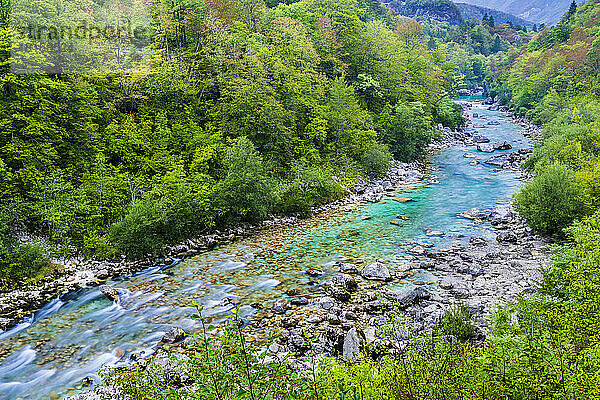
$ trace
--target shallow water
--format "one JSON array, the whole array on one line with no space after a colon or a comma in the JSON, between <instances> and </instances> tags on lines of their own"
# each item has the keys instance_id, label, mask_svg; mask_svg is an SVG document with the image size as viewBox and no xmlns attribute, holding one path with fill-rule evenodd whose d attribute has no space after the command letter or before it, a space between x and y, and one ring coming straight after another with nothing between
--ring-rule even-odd
<instances>
[{"instance_id":1,"label":"shallow water","mask_svg":"<svg viewBox=\"0 0 600 400\"><path fill-rule=\"evenodd\" d=\"M439 184L421 184L401 190L376 204L348 206L291 227L277 228L182 261L167 268L153 267L133 276L109 283L122 291L119 303L110 302L95 288L81 290L53 301L28 320L5 332L0 332L0 399L45 399L51 395L65 396L79 386L84 376L98 378L97 371L104 365L116 365L129 359L131 352L152 352L165 331L174 325L193 330L192 310L185 307L194 299L204 306L204 315L211 321L219 321L231 313L235 302L241 301L241 316L250 316L257 312L250 304L259 303L268 307L287 290L294 288L303 293L319 290L319 283L331 277L336 260L347 260L364 263L384 258L392 268L414 261L414 257L405 252L415 243L429 243L445 247L465 241L472 235L492 237L493 233L487 224L477 225L456 215L470 208L491 209L494 205L506 203L521 184L515 172L494 170L493 166L483 164L491 155L477 152L474 146L457 146L443 151L432 159L433 173ZM502 113L488 111L480 104L472 110L488 119L474 122L499 121L500 125L476 129L493 141L508 141L514 148L508 152L531 146L521 129ZM435 279L424 271L419 274L391 284L403 290L411 289L416 278L435 286ZM324 277L312 278L304 273L311 266L325 270ZM402 227L390 224L401 214L409 216ZM426 237L426 230L443 231L444 237ZM392 199L400 195L414 200L402 203ZM480 165L470 166L474 159L481 161ZM467 152L475 158L463 157Z\"/></svg>"}]
</instances>

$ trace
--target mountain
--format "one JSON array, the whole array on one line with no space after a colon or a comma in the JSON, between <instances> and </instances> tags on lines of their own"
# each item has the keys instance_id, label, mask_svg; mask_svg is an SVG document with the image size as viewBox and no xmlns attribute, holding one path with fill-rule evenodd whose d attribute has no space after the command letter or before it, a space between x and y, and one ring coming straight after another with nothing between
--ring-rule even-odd
<instances>
[{"instance_id":1,"label":"mountain","mask_svg":"<svg viewBox=\"0 0 600 400\"><path fill-rule=\"evenodd\" d=\"M509 21L516 25L532 27L534 23L504 12L487 8L464 3L454 3L449 0L396 0L384 4L399 14L413 18L421 18L434 19L438 21L444 21L454 25L459 24L466 20L470 20L475 19L481 21L486 13L494 18L498 25L505 23Z\"/></svg>"},{"instance_id":2,"label":"mountain","mask_svg":"<svg viewBox=\"0 0 600 400\"><path fill-rule=\"evenodd\" d=\"M550 25L556 24L566 12L573 0L460 0L461 2L482 7L486 7L508 13L538 24L543 23ZM579 5L585 1L578 0Z\"/></svg>"},{"instance_id":3,"label":"mountain","mask_svg":"<svg viewBox=\"0 0 600 400\"><path fill-rule=\"evenodd\" d=\"M500 11L464 3L456 3L456 5L461 12L465 20L476 20L481 21L486 14L493 17L497 25L503 24L510 21L512 24L517 25L525 26L529 28L535 24L517 16Z\"/></svg>"},{"instance_id":4,"label":"mountain","mask_svg":"<svg viewBox=\"0 0 600 400\"><path fill-rule=\"evenodd\" d=\"M413 18L424 18L447 22L454 25L461 23L464 19L457 5L449 0L401 0L399 1L384 2L388 7L400 15L401 15Z\"/></svg>"}]
</instances>

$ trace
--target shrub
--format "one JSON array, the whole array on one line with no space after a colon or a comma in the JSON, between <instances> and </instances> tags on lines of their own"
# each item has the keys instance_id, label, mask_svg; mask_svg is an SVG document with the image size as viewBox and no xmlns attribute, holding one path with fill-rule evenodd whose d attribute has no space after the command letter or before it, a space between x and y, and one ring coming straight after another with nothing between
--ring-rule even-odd
<instances>
[{"instance_id":1,"label":"shrub","mask_svg":"<svg viewBox=\"0 0 600 400\"><path fill-rule=\"evenodd\" d=\"M0 259L0 291L7 291L14 290L19 281L32 279L41 277L51 274L51 266L50 259L42 246L38 245L25 244L15 248L10 251L5 251Z\"/></svg>"},{"instance_id":2,"label":"shrub","mask_svg":"<svg viewBox=\"0 0 600 400\"><path fill-rule=\"evenodd\" d=\"M378 177L384 175L388 170L392 164L393 158L387 145L376 142L373 142L366 147L362 153L360 163L365 174L371 177Z\"/></svg>"},{"instance_id":3,"label":"shrub","mask_svg":"<svg viewBox=\"0 0 600 400\"><path fill-rule=\"evenodd\" d=\"M291 166L293 176L291 182L285 184L283 191L279 196L278 203L276 206L276 210L285 214L307 215L311 208L320 205L337 197L342 193L342 188L334 181L329 173L321 168L315 167L310 167L308 163L300 161Z\"/></svg>"},{"instance_id":4,"label":"shrub","mask_svg":"<svg viewBox=\"0 0 600 400\"><path fill-rule=\"evenodd\" d=\"M132 204L128 213L122 220L112 225L110 229L110 235L115 247L130 257L138 258L143 257L149 254L157 254L165 245L165 241L161 234L161 223L160 212L157 204L149 201L139 201Z\"/></svg>"},{"instance_id":5,"label":"shrub","mask_svg":"<svg viewBox=\"0 0 600 400\"><path fill-rule=\"evenodd\" d=\"M208 335L215 327L207 327L201 316L201 309L196 308L198 313L194 318L200 318L202 331L192 336L190 358L182 362L178 369L186 369L188 377L188 385L194 388L193 392L184 388L168 386L174 380L168 376L169 372L159 368L128 367L106 374L106 381L122 390L130 400L162 399L247 399L251 400L274 399L317 399L316 395L319 391L316 373L308 376L294 370L282 359L268 357L266 351L258 353L247 343L243 333L244 325L237 312L226 321L219 335ZM151 373L157 369L159 373Z\"/></svg>"},{"instance_id":6,"label":"shrub","mask_svg":"<svg viewBox=\"0 0 600 400\"><path fill-rule=\"evenodd\" d=\"M159 184L155 187L140 200L132 204L128 213L123 219L112 226L110 232L112 242L118 250L131 257L137 258L152 254L157 254L167 245L173 244L188 238L214 224L214 212L211 208L211 197L213 192L210 179L203 177L198 177L194 180L187 182L178 173L166 175ZM110 248L99 242L100 249L104 249L110 253Z\"/></svg>"},{"instance_id":7,"label":"shrub","mask_svg":"<svg viewBox=\"0 0 600 400\"><path fill-rule=\"evenodd\" d=\"M217 185L216 198L220 207L224 212L226 223L247 222L257 222L266 218L273 207L273 193L263 162L263 158L249 139L241 136L227 151L223 161L225 173L223 178Z\"/></svg>"},{"instance_id":8,"label":"shrub","mask_svg":"<svg viewBox=\"0 0 600 400\"><path fill-rule=\"evenodd\" d=\"M448 98L444 98L438 105L434 110L434 115L433 115L435 123L440 123L444 126L453 129L457 128L464 125L466 121L462 114L462 107L458 104L455 103Z\"/></svg>"},{"instance_id":9,"label":"shrub","mask_svg":"<svg viewBox=\"0 0 600 400\"><path fill-rule=\"evenodd\" d=\"M433 136L429 121L425 117L420 107L410 107L399 103L395 108L395 115L388 125L383 136L384 142L388 144L395 158L401 161L408 162L423 156L425 153L427 146L431 141Z\"/></svg>"},{"instance_id":10,"label":"shrub","mask_svg":"<svg viewBox=\"0 0 600 400\"><path fill-rule=\"evenodd\" d=\"M462 342L467 342L474 337L475 329L472 319L471 311L463 304L459 304L448 310L447 310L442 320L439 325L436 334L444 336L453 336L458 340Z\"/></svg>"},{"instance_id":11,"label":"shrub","mask_svg":"<svg viewBox=\"0 0 600 400\"><path fill-rule=\"evenodd\" d=\"M517 194L515 204L518 211L527 221L532 228L539 232L562 236L563 229L567 227L576 219L582 216L583 210L581 187L575 183L575 174L562 164L553 164L541 172Z\"/></svg>"}]
</instances>

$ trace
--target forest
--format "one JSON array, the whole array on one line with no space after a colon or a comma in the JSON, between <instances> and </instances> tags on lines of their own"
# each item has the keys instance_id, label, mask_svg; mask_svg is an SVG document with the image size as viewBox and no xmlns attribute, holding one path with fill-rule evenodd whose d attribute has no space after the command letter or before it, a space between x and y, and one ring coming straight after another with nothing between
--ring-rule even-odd
<instances>
[{"instance_id":1,"label":"forest","mask_svg":"<svg viewBox=\"0 0 600 400\"><path fill-rule=\"evenodd\" d=\"M392 159L408 161L419 159L436 132L438 124L454 128L462 123L461 111L448 99L458 84L458 77L439 49L425 47L422 28L408 20L399 20L377 3L317 1L265 5L257 1L215 1L148 4L155 11L155 33L141 51L132 40L130 54L119 59L115 54L104 55L115 71L92 70L87 74L43 72L74 68L49 59L40 69L14 74L20 53L10 48L8 12L3 12L3 55L0 143L0 267L4 290L13 288L17 281L52 272L50 259L82 254L87 257L111 258L124 254L133 259L160 254L164 247L219 227L259 222L273 213L303 215L315 206L339 197L361 176L376 176L384 172ZM82 46L75 48L82 53L95 51Z\"/></svg>"}]
</instances>

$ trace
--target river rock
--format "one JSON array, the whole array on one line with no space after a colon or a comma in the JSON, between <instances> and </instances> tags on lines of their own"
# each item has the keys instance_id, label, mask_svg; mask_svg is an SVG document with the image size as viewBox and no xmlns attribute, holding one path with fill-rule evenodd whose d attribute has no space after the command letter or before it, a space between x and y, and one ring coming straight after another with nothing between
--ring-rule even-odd
<instances>
[{"instance_id":1,"label":"river rock","mask_svg":"<svg viewBox=\"0 0 600 400\"><path fill-rule=\"evenodd\" d=\"M425 255L426 253L426 251L424 247L419 245L417 245L408 250L409 253L413 255Z\"/></svg>"},{"instance_id":2,"label":"river rock","mask_svg":"<svg viewBox=\"0 0 600 400\"><path fill-rule=\"evenodd\" d=\"M494 152L496 150L494 147L494 145L487 143L482 143L477 145L477 150L481 152L490 153Z\"/></svg>"},{"instance_id":3,"label":"river rock","mask_svg":"<svg viewBox=\"0 0 600 400\"><path fill-rule=\"evenodd\" d=\"M474 208L459 214L459 216L472 220L484 220L487 218L487 214L484 212L476 208Z\"/></svg>"},{"instance_id":4,"label":"river rock","mask_svg":"<svg viewBox=\"0 0 600 400\"><path fill-rule=\"evenodd\" d=\"M440 237L444 236L444 233L440 231L431 230L427 230L426 232L426 236L433 237Z\"/></svg>"},{"instance_id":5,"label":"river rock","mask_svg":"<svg viewBox=\"0 0 600 400\"><path fill-rule=\"evenodd\" d=\"M423 300L427 300L431 298L431 294L426 290L420 287L412 290L407 293L406 292L396 291L390 290L385 293L386 298L396 301L400 307L405 309L409 307L418 303Z\"/></svg>"},{"instance_id":6,"label":"river rock","mask_svg":"<svg viewBox=\"0 0 600 400\"><path fill-rule=\"evenodd\" d=\"M352 277L348 275L337 275L332 278L331 281L332 286L336 286L344 289L350 292L356 291L358 286L356 280Z\"/></svg>"},{"instance_id":7,"label":"river rock","mask_svg":"<svg viewBox=\"0 0 600 400\"><path fill-rule=\"evenodd\" d=\"M496 150L507 150L512 149L512 145L505 141L504 142L500 142L494 143L493 148Z\"/></svg>"},{"instance_id":8,"label":"river rock","mask_svg":"<svg viewBox=\"0 0 600 400\"><path fill-rule=\"evenodd\" d=\"M345 302L351 299L351 293L342 287L338 286L334 286L332 285L327 289L327 293L335 299L342 302Z\"/></svg>"},{"instance_id":9,"label":"river rock","mask_svg":"<svg viewBox=\"0 0 600 400\"><path fill-rule=\"evenodd\" d=\"M99 288L100 292L106 296L109 300L114 301L118 299L119 295L119 294L118 290L108 285L101 285Z\"/></svg>"},{"instance_id":10,"label":"river rock","mask_svg":"<svg viewBox=\"0 0 600 400\"><path fill-rule=\"evenodd\" d=\"M340 265L340 272L346 274L358 274L358 269L356 265L349 263L344 263Z\"/></svg>"},{"instance_id":11,"label":"river rock","mask_svg":"<svg viewBox=\"0 0 600 400\"><path fill-rule=\"evenodd\" d=\"M178 327L171 327L163 336L161 340L161 342L166 343L173 343L178 342L182 340L186 337L186 333L185 332L182 328Z\"/></svg>"},{"instance_id":12,"label":"river rock","mask_svg":"<svg viewBox=\"0 0 600 400\"><path fill-rule=\"evenodd\" d=\"M361 275L365 279L369 280L386 281L391 281L392 277L389 270L383 263L379 262L375 262L368 265L362 270Z\"/></svg>"},{"instance_id":13,"label":"river rock","mask_svg":"<svg viewBox=\"0 0 600 400\"><path fill-rule=\"evenodd\" d=\"M506 243L517 243L518 239L514 233L510 231L506 232L500 232L497 236L496 240L501 243L505 242Z\"/></svg>"},{"instance_id":14,"label":"river rock","mask_svg":"<svg viewBox=\"0 0 600 400\"><path fill-rule=\"evenodd\" d=\"M281 299L276 301L274 305L272 306L271 311L275 313L276 314L285 314L289 308L289 303L286 299Z\"/></svg>"},{"instance_id":15,"label":"river rock","mask_svg":"<svg viewBox=\"0 0 600 400\"><path fill-rule=\"evenodd\" d=\"M490 141L490 139L482 135L477 134L473 136L473 141L476 143L482 144L483 143L489 143Z\"/></svg>"},{"instance_id":16,"label":"river rock","mask_svg":"<svg viewBox=\"0 0 600 400\"><path fill-rule=\"evenodd\" d=\"M439 284L440 288L444 290L449 290L453 288L454 288L455 285L454 280L448 277L445 277L447 278L442 279Z\"/></svg>"},{"instance_id":17,"label":"river rock","mask_svg":"<svg viewBox=\"0 0 600 400\"><path fill-rule=\"evenodd\" d=\"M332 328L330 327L320 335L317 342L315 346L315 352L320 353L331 354L340 353L343 347L343 343L345 336L343 332L338 328Z\"/></svg>"},{"instance_id":18,"label":"river rock","mask_svg":"<svg viewBox=\"0 0 600 400\"><path fill-rule=\"evenodd\" d=\"M311 267L313 268L309 268L306 272L306 274L312 277L318 277L324 274L324 271L318 268L317 268Z\"/></svg>"},{"instance_id":19,"label":"river rock","mask_svg":"<svg viewBox=\"0 0 600 400\"><path fill-rule=\"evenodd\" d=\"M510 205L502 205L500 206L496 206L491 212L488 219L492 225L497 225L505 223L510 223L513 219L514 215Z\"/></svg>"},{"instance_id":20,"label":"river rock","mask_svg":"<svg viewBox=\"0 0 600 400\"><path fill-rule=\"evenodd\" d=\"M328 310L334 307L335 303L334 299L326 296L319 299L319 303L323 309Z\"/></svg>"},{"instance_id":21,"label":"river rock","mask_svg":"<svg viewBox=\"0 0 600 400\"><path fill-rule=\"evenodd\" d=\"M347 333L344 339L343 345L342 358L347 362L354 362L358 360L362 357L361 351L364 341L363 339L355 327Z\"/></svg>"}]
</instances>

